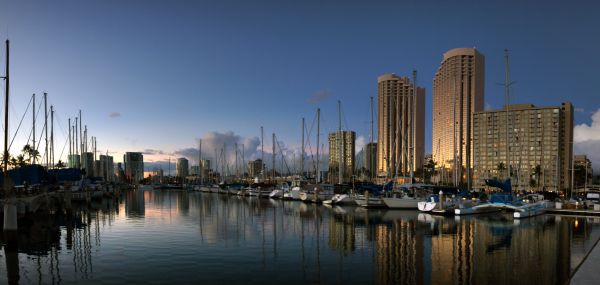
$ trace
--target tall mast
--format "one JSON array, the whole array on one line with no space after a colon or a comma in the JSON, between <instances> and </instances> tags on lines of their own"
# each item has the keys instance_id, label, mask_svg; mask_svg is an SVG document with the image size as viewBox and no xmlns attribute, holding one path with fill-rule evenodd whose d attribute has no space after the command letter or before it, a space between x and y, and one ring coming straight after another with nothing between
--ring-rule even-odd
<instances>
[{"instance_id":1,"label":"tall mast","mask_svg":"<svg viewBox=\"0 0 600 285\"><path fill-rule=\"evenodd\" d=\"M456 125L457 125L456 118L456 105L457 101L456 86L456 71L454 72L453 85L453 139L453 183L456 188L458 185L458 171L457 166L458 168L457 157L457 146Z\"/></svg>"},{"instance_id":2,"label":"tall mast","mask_svg":"<svg viewBox=\"0 0 600 285\"><path fill-rule=\"evenodd\" d=\"M216 175L218 171L218 155L217 148L214 148L214 154L215 152L214 161L215 162L214 169L214 173L215 183L219 183L217 181L217 175Z\"/></svg>"},{"instance_id":3,"label":"tall mast","mask_svg":"<svg viewBox=\"0 0 600 285\"><path fill-rule=\"evenodd\" d=\"M506 128L506 140L505 142L506 146L505 152L506 150L506 177L510 180L510 172L509 149L509 84L510 86L509 79L509 66L508 49L504 49L505 55L505 102Z\"/></svg>"},{"instance_id":4,"label":"tall mast","mask_svg":"<svg viewBox=\"0 0 600 285\"><path fill-rule=\"evenodd\" d=\"M97 147L97 138L95 137L93 137L93 155L92 168L95 172L96 171L95 168L96 155ZM94 171L94 176L96 175Z\"/></svg>"},{"instance_id":5,"label":"tall mast","mask_svg":"<svg viewBox=\"0 0 600 285\"><path fill-rule=\"evenodd\" d=\"M413 69L413 90L412 103L411 108L412 106L411 123L411 130L412 138L411 136L410 165L410 170L411 184L414 180L414 168L416 165L416 148L415 150L416 142L416 111L417 89L417 71Z\"/></svg>"},{"instance_id":6,"label":"tall mast","mask_svg":"<svg viewBox=\"0 0 600 285\"><path fill-rule=\"evenodd\" d=\"M239 178L239 174L238 161L238 147L237 142L234 143L235 155L235 167L234 167L236 174L236 178Z\"/></svg>"},{"instance_id":7,"label":"tall mast","mask_svg":"<svg viewBox=\"0 0 600 285\"><path fill-rule=\"evenodd\" d=\"M69 152L67 162L67 167L71 167L70 164L71 157L72 153L72 144L71 135L72 137L71 130L72 129L71 122L71 118L68 118L69 132L69 139L68 137L69 143Z\"/></svg>"},{"instance_id":8,"label":"tall mast","mask_svg":"<svg viewBox=\"0 0 600 285\"><path fill-rule=\"evenodd\" d=\"M305 120L303 116L302 121L302 133L301 138L302 136L301 151L301 159L300 174L302 178L304 174L304 153L305 149L304 144L304 136Z\"/></svg>"},{"instance_id":9,"label":"tall mast","mask_svg":"<svg viewBox=\"0 0 600 285\"><path fill-rule=\"evenodd\" d=\"M198 168L200 173L199 174L201 180L201 184L203 184L204 183L203 178L203 171L202 154L202 139L200 139L199 142L199 164Z\"/></svg>"},{"instance_id":10,"label":"tall mast","mask_svg":"<svg viewBox=\"0 0 600 285\"><path fill-rule=\"evenodd\" d=\"M320 124L320 108L318 108L317 111L317 141L316 160L316 173L315 180L316 178L316 183L319 183L320 181L319 156L319 150L320 144L319 146Z\"/></svg>"},{"instance_id":11,"label":"tall mast","mask_svg":"<svg viewBox=\"0 0 600 285\"><path fill-rule=\"evenodd\" d=\"M50 106L51 112L50 111L51 117L51 133L50 137L51 155L51 164L54 169L54 135L53 128L54 116L54 112L53 105Z\"/></svg>"},{"instance_id":12,"label":"tall mast","mask_svg":"<svg viewBox=\"0 0 600 285\"><path fill-rule=\"evenodd\" d=\"M272 136L273 143L272 148L272 169L273 167L272 172L273 181L275 181L275 162L276 157L275 150L275 146L276 142L275 133L273 133Z\"/></svg>"},{"instance_id":13,"label":"tall mast","mask_svg":"<svg viewBox=\"0 0 600 285\"><path fill-rule=\"evenodd\" d=\"M44 92L44 105L45 119L44 123L45 141L45 153L46 165L46 169L50 168L49 167L49 157L48 138L48 118L47 99L47 94L48 93Z\"/></svg>"},{"instance_id":14,"label":"tall mast","mask_svg":"<svg viewBox=\"0 0 600 285\"><path fill-rule=\"evenodd\" d=\"M245 161L245 147L243 143L242 145L242 177L246 178L245 177L246 171L246 166L247 168Z\"/></svg>"},{"instance_id":15,"label":"tall mast","mask_svg":"<svg viewBox=\"0 0 600 285\"><path fill-rule=\"evenodd\" d=\"M79 153L79 144L78 127L78 122L79 118L77 116L75 119L74 133L73 134L75 138L75 144L74 148L76 151L77 156Z\"/></svg>"},{"instance_id":16,"label":"tall mast","mask_svg":"<svg viewBox=\"0 0 600 285\"><path fill-rule=\"evenodd\" d=\"M36 122L35 124L36 110L36 106L35 97L36 99L35 92L32 96L33 106L33 111L32 115L33 119L32 140L32 146L31 146L34 150L37 148L36 145L36 134L35 130ZM35 164L36 162L36 157L34 154L32 164Z\"/></svg>"},{"instance_id":17,"label":"tall mast","mask_svg":"<svg viewBox=\"0 0 600 285\"><path fill-rule=\"evenodd\" d=\"M371 133L370 138L370 148L367 148L367 150L369 153L369 162L368 160L369 165L369 169L371 170L369 174L370 176L370 180L372 183L373 177L374 172L375 168L371 169L373 164L373 158L371 148L373 148L374 132L374 122L373 101L373 96L370 96L370 109L371 121L370 128Z\"/></svg>"},{"instance_id":18,"label":"tall mast","mask_svg":"<svg viewBox=\"0 0 600 285\"><path fill-rule=\"evenodd\" d=\"M338 100L338 137L339 143L338 156L339 154L338 163L338 179L339 179L338 183L341 184L343 183L343 158L344 154L343 147L344 146L341 122L341 102L342 101Z\"/></svg>"},{"instance_id":19,"label":"tall mast","mask_svg":"<svg viewBox=\"0 0 600 285\"><path fill-rule=\"evenodd\" d=\"M264 159L264 139L263 126L261 126L261 169L262 181L266 180L265 179Z\"/></svg>"},{"instance_id":20,"label":"tall mast","mask_svg":"<svg viewBox=\"0 0 600 285\"><path fill-rule=\"evenodd\" d=\"M79 128L78 133L79 131L79 141L77 146L79 153L83 154L83 141L82 126L83 124L81 110L79 110ZM77 129L76 130L77 132Z\"/></svg>"},{"instance_id":21,"label":"tall mast","mask_svg":"<svg viewBox=\"0 0 600 285\"><path fill-rule=\"evenodd\" d=\"M4 75L5 83L5 113L4 111L5 116L4 131L5 129L4 138L4 146L3 169L5 185L7 180L7 173L8 155L9 157L8 148L8 128L9 118L8 114L9 108L9 65L9 40L7 39L5 43L6 45L6 58L5 77ZM11 191L10 187L4 187L8 198L10 193L11 195Z\"/></svg>"}]
</instances>

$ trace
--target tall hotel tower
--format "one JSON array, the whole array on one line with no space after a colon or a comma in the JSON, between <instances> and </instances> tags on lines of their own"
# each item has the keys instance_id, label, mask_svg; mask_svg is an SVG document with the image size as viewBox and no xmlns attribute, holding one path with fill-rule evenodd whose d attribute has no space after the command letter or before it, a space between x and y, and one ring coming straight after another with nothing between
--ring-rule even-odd
<instances>
[{"instance_id":1,"label":"tall hotel tower","mask_svg":"<svg viewBox=\"0 0 600 285\"><path fill-rule=\"evenodd\" d=\"M455 184L470 182L472 171L465 171L472 169L473 161L473 147L472 143L473 135L473 113L483 111L484 101L484 56L473 48L457 48L444 53L442 62L435 75L433 82L433 110L432 147L433 158L437 165L453 170L453 177Z\"/></svg>"},{"instance_id":2,"label":"tall hotel tower","mask_svg":"<svg viewBox=\"0 0 600 285\"><path fill-rule=\"evenodd\" d=\"M414 90L414 82L410 82L408 77L400 77L394 74L385 74L378 77L378 132L377 155L377 177L394 178L402 176L405 183L412 172L423 166L424 151L425 93L425 89L420 87Z\"/></svg>"}]
</instances>

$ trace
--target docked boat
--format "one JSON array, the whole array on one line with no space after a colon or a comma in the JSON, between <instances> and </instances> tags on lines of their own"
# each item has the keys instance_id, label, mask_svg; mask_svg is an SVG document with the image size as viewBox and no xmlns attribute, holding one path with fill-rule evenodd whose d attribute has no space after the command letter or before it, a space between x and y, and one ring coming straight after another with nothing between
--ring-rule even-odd
<instances>
[{"instance_id":1,"label":"docked boat","mask_svg":"<svg viewBox=\"0 0 600 285\"><path fill-rule=\"evenodd\" d=\"M361 207L368 208L385 208L387 207L381 198L382 197L376 196L370 196L360 195L361 194L357 195L356 196L354 200L357 205Z\"/></svg>"},{"instance_id":2,"label":"docked boat","mask_svg":"<svg viewBox=\"0 0 600 285\"><path fill-rule=\"evenodd\" d=\"M503 182L493 179L486 179L485 181L486 185L498 188L503 191L499 193L492 194L489 201L485 201L471 207L456 208L454 211L455 216L466 215L470 215L486 213L502 211L508 203L512 202L513 198L511 185L510 178Z\"/></svg>"},{"instance_id":3,"label":"docked boat","mask_svg":"<svg viewBox=\"0 0 600 285\"><path fill-rule=\"evenodd\" d=\"M269 198L274 199L282 199L284 198L284 194L290 191L290 184L287 182L283 182L285 183L280 183L276 188L269 193Z\"/></svg>"},{"instance_id":4,"label":"docked boat","mask_svg":"<svg viewBox=\"0 0 600 285\"><path fill-rule=\"evenodd\" d=\"M552 202L544 199L543 195L534 194L530 194L514 203L515 208L514 209L513 217L517 219L531 217L539 215L545 213L547 208L550 208L554 206Z\"/></svg>"},{"instance_id":5,"label":"docked boat","mask_svg":"<svg viewBox=\"0 0 600 285\"><path fill-rule=\"evenodd\" d=\"M341 205L356 205L353 195L347 194L336 194L331 198L332 204Z\"/></svg>"},{"instance_id":6,"label":"docked boat","mask_svg":"<svg viewBox=\"0 0 600 285\"><path fill-rule=\"evenodd\" d=\"M306 202L321 203L326 200L330 200L334 194L334 186L330 184L314 184L310 185L307 185L305 191L300 191L300 200Z\"/></svg>"},{"instance_id":7,"label":"docked boat","mask_svg":"<svg viewBox=\"0 0 600 285\"><path fill-rule=\"evenodd\" d=\"M393 209L418 209L418 203L425 200L428 192L431 192L425 188L426 184L405 184L401 185L391 193L391 197L382 197L383 202L388 208Z\"/></svg>"},{"instance_id":8,"label":"docked boat","mask_svg":"<svg viewBox=\"0 0 600 285\"><path fill-rule=\"evenodd\" d=\"M286 193L284 191L283 195L283 199L288 200L300 200L300 194L302 191L300 186L293 186L290 191Z\"/></svg>"}]
</instances>

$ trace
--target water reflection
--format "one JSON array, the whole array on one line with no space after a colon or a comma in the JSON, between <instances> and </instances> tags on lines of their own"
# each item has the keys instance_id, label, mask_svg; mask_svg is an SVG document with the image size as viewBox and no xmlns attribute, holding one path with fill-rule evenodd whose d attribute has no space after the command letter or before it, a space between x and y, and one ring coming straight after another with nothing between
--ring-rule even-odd
<instances>
[{"instance_id":1,"label":"water reflection","mask_svg":"<svg viewBox=\"0 0 600 285\"><path fill-rule=\"evenodd\" d=\"M112 284L139 283L149 280L158 283L198 282L236 284L255 284L282 282L293 284L323 283L428 284L452 283L461 284L562 284L600 236L600 218L563 217L547 215L525 220L514 220L508 215L473 216L445 218L411 211L369 210L353 207L327 206L205 193L169 192L136 190L123 193L119 199L106 199L89 204L74 204L69 211L61 210L60 205L20 221L16 243L8 244L2 235L3 257L0 262L0 284L57 284L83 282Z\"/></svg>"}]
</instances>

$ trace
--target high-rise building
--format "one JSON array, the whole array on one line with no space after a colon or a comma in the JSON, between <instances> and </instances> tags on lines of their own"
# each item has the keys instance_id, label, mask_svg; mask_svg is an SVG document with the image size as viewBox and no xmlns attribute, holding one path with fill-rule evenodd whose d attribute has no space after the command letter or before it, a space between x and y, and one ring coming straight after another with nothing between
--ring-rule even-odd
<instances>
[{"instance_id":1,"label":"high-rise building","mask_svg":"<svg viewBox=\"0 0 600 285\"><path fill-rule=\"evenodd\" d=\"M210 170L211 165L210 164L211 161L207 159L202 159L200 162L200 175L202 179L207 179L209 178Z\"/></svg>"},{"instance_id":2,"label":"high-rise building","mask_svg":"<svg viewBox=\"0 0 600 285\"><path fill-rule=\"evenodd\" d=\"M377 173L377 143L373 142L372 143L368 143L365 147L364 152L364 167L367 171L367 176L370 180L371 179L375 178Z\"/></svg>"},{"instance_id":3,"label":"high-rise building","mask_svg":"<svg viewBox=\"0 0 600 285\"><path fill-rule=\"evenodd\" d=\"M574 155L574 172L575 177L574 182L574 189L579 189L583 188L592 184L593 173L592 162L588 159L587 155Z\"/></svg>"},{"instance_id":4,"label":"high-rise building","mask_svg":"<svg viewBox=\"0 0 600 285\"><path fill-rule=\"evenodd\" d=\"M531 104L509 105L507 117L506 109L491 111L478 112L474 113L473 138L474 160L474 186L484 187L486 179L495 178L504 180L510 177L514 190L530 190L563 191L570 188L571 166L573 131L573 106L569 103L563 103L559 106L547 107L537 107Z\"/></svg>"},{"instance_id":5,"label":"high-rise building","mask_svg":"<svg viewBox=\"0 0 600 285\"><path fill-rule=\"evenodd\" d=\"M192 165L190 168L190 175L195 176L200 176L200 166L198 165Z\"/></svg>"},{"instance_id":6,"label":"high-rise building","mask_svg":"<svg viewBox=\"0 0 600 285\"><path fill-rule=\"evenodd\" d=\"M87 177L93 177L94 175L94 157L92 152L84 152L81 157L82 161L82 167L85 171L86 178Z\"/></svg>"},{"instance_id":7,"label":"high-rise building","mask_svg":"<svg viewBox=\"0 0 600 285\"><path fill-rule=\"evenodd\" d=\"M109 182L115 181L114 176L114 168L113 157L111 156L103 155L99 155L99 160L95 161L94 174L95 177L102 177L104 181L111 181Z\"/></svg>"},{"instance_id":8,"label":"high-rise building","mask_svg":"<svg viewBox=\"0 0 600 285\"><path fill-rule=\"evenodd\" d=\"M176 161L176 177L183 178L187 177L189 174L189 163L187 159L185 158L178 158Z\"/></svg>"},{"instance_id":9,"label":"high-rise building","mask_svg":"<svg viewBox=\"0 0 600 285\"><path fill-rule=\"evenodd\" d=\"M143 157L142 153L138 152L126 152L124 156L124 172L125 178L127 182L134 183L138 182L144 178L144 170Z\"/></svg>"},{"instance_id":10,"label":"high-rise building","mask_svg":"<svg viewBox=\"0 0 600 285\"><path fill-rule=\"evenodd\" d=\"M400 77L394 74L384 74L378 78L378 131L377 154L377 176L390 178L402 176L406 179L414 171L422 166L424 151L425 94L425 89L421 87L415 88L414 83L406 77Z\"/></svg>"},{"instance_id":11,"label":"high-rise building","mask_svg":"<svg viewBox=\"0 0 600 285\"><path fill-rule=\"evenodd\" d=\"M472 171L465 171L472 168L473 163L472 150L473 113L483 111L484 103L484 56L473 48L457 48L444 53L442 62L435 75L433 82L433 98L432 102L433 108L432 146L434 160L438 165L452 170L454 183L469 182Z\"/></svg>"},{"instance_id":12,"label":"high-rise building","mask_svg":"<svg viewBox=\"0 0 600 285\"><path fill-rule=\"evenodd\" d=\"M68 155L68 168L75 168L80 169L81 167L81 163L80 156L76 154L70 154L72 155Z\"/></svg>"},{"instance_id":13,"label":"high-rise building","mask_svg":"<svg viewBox=\"0 0 600 285\"><path fill-rule=\"evenodd\" d=\"M248 171L249 177L254 178L261 178L262 169L265 169L264 164L261 159L256 159L256 160L248 162Z\"/></svg>"},{"instance_id":14,"label":"high-rise building","mask_svg":"<svg viewBox=\"0 0 600 285\"><path fill-rule=\"evenodd\" d=\"M330 182L342 183L351 181L354 174L355 158L355 142L356 134L352 131L335 131L337 132L330 133L328 137L329 141L329 171L328 173ZM340 169L341 171L342 177L340 177Z\"/></svg>"}]
</instances>

